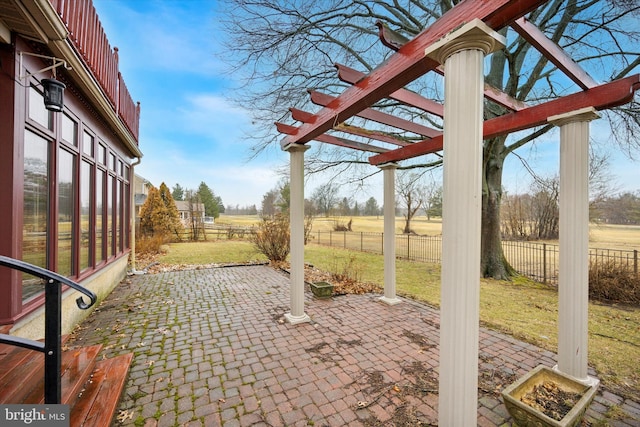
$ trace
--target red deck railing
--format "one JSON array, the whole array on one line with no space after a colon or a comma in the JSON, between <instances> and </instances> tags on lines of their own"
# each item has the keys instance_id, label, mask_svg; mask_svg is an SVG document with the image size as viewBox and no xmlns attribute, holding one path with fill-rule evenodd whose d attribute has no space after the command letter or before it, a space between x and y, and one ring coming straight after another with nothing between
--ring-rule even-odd
<instances>
[{"instance_id":1,"label":"red deck railing","mask_svg":"<svg viewBox=\"0 0 640 427\"><path fill-rule=\"evenodd\" d=\"M118 68L118 48L111 48L92 1L93 0L49 0L65 24L70 33L69 38L92 72L109 100L114 110L129 130L137 142L139 131L139 106L134 103L121 75Z\"/></svg>"}]
</instances>

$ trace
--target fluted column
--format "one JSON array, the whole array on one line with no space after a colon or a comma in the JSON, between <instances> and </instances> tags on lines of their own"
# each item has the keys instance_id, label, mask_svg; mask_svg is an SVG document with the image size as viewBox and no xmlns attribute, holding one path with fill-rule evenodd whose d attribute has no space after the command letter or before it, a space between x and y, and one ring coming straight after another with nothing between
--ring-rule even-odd
<instances>
[{"instance_id":1,"label":"fluted column","mask_svg":"<svg viewBox=\"0 0 640 427\"><path fill-rule=\"evenodd\" d=\"M588 377L588 279L589 257L588 252L589 222L589 201L588 188L589 166L589 122L599 117L595 109L590 107L547 118L549 122L560 127L559 240L559 273L558 282L559 308L558 331L558 362L557 369L585 383L594 384L599 380Z\"/></svg>"},{"instance_id":2,"label":"fluted column","mask_svg":"<svg viewBox=\"0 0 640 427\"><path fill-rule=\"evenodd\" d=\"M476 19L449 34L426 50L426 54L444 65L445 72L443 202L441 297L439 392L438 420L440 426L468 426L477 425L480 258L482 179L482 147L484 78L483 63L485 55L503 47L504 38L481 21Z\"/></svg>"},{"instance_id":3,"label":"fluted column","mask_svg":"<svg viewBox=\"0 0 640 427\"><path fill-rule=\"evenodd\" d=\"M292 324L304 323L311 320L304 310L304 152L311 147L306 145L296 144L290 144L283 148L290 153L290 312L285 314L286 320Z\"/></svg>"},{"instance_id":4,"label":"fluted column","mask_svg":"<svg viewBox=\"0 0 640 427\"><path fill-rule=\"evenodd\" d=\"M394 163L388 163L379 166L383 171L384 199L384 242L383 246L384 258L384 296L379 300L390 305L394 305L400 302L396 295L396 266L395 261L396 257L395 234L395 171L398 165Z\"/></svg>"}]
</instances>

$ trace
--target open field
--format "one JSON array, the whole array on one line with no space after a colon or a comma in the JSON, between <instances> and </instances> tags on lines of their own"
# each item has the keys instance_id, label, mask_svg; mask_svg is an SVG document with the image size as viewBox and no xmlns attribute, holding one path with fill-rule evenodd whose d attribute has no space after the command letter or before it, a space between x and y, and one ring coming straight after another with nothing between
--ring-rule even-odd
<instances>
[{"instance_id":1,"label":"open field","mask_svg":"<svg viewBox=\"0 0 640 427\"><path fill-rule=\"evenodd\" d=\"M551 351L557 351L557 319L558 315L557 294L554 290L531 281L521 279L511 282L482 279L481 284L480 307L481 322L488 327L502 331ZM635 400L640 400L640 344L640 308L626 306L591 303L589 307L589 362L597 370L599 378L610 388ZM172 244L168 253L160 258L160 262L170 264L197 264L222 263L264 260L249 242L220 240L205 242ZM305 247L305 261L325 271L339 273L347 269L361 281L374 283L383 287L383 256L314 245ZM437 307L440 303L440 269L438 265L397 260L397 288L399 294L422 301Z\"/></svg>"},{"instance_id":2,"label":"open field","mask_svg":"<svg viewBox=\"0 0 640 427\"><path fill-rule=\"evenodd\" d=\"M640 250L640 226L630 225L621 225L599 224L591 223L590 228L590 247L607 249ZM368 216L364 217L356 216L352 217L315 217L313 224L312 232L332 231L335 223L346 224L352 219L352 230L356 232L383 232L383 217ZM419 235L440 235L442 223L440 218L433 218L429 220L422 216L412 220L412 229ZM257 224L261 219L257 216L237 216L224 214L217 220L218 224L249 226ZM400 234L404 226L404 219L396 216L396 232ZM543 243L557 243L557 241L547 241Z\"/></svg>"}]
</instances>

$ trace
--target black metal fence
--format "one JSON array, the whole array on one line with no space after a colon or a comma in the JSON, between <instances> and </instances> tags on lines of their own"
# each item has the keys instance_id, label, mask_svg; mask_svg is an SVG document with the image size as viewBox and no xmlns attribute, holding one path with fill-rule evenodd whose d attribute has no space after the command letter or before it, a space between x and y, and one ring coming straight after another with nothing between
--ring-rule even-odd
<instances>
[{"instance_id":1,"label":"black metal fence","mask_svg":"<svg viewBox=\"0 0 640 427\"><path fill-rule=\"evenodd\" d=\"M502 241L503 249L506 259L518 272L532 279L545 284L557 285L559 262L559 249L558 244L540 243L521 241ZM353 250L383 254L383 233L373 232L354 232L318 231L313 234L313 242L317 244ZM406 234L395 235L396 258L433 263L441 263L442 236L426 236ZM590 264L596 266L612 263L622 266L638 275L638 250L627 250L590 248L589 252Z\"/></svg>"}]
</instances>

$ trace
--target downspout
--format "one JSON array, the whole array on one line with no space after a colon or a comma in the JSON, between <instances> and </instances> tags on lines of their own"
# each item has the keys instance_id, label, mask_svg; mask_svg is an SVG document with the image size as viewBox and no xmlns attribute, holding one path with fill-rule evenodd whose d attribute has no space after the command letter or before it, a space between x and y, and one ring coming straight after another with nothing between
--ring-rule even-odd
<instances>
[{"instance_id":1,"label":"downspout","mask_svg":"<svg viewBox=\"0 0 640 427\"><path fill-rule=\"evenodd\" d=\"M130 275L138 275L145 274L145 271L138 271L136 268L136 219L135 198L135 166L139 165L141 161L141 157L137 157L135 162L130 165L131 174L130 183L130 232L130 262L131 266Z\"/></svg>"}]
</instances>

